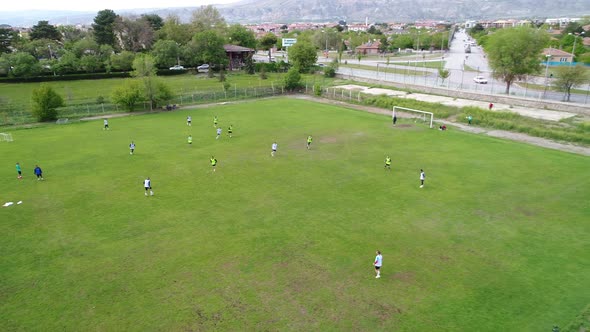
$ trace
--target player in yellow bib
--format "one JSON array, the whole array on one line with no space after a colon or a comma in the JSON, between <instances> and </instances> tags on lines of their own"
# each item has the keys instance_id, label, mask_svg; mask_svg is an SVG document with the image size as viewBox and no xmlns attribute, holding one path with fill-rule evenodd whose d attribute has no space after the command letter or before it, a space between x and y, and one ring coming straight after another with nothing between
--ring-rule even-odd
<instances>
[{"instance_id":1,"label":"player in yellow bib","mask_svg":"<svg viewBox=\"0 0 590 332\"><path fill-rule=\"evenodd\" d=\"M216 170L217 159L213 156L211 156L210 161L212 168L213 168L213 172L217 171Z\"/></svg>"},{"instance_id":2,"label":"player in yellow bib","mask_svg":"<svg viewBox=\"0 0 590 332\"><path fill-rule=\"evenodd\" d=\"M307 139L307 149L309 150L313 139L311 135L309 135Z\"/></svg>"},{"instance_id":3,"label":"player in yellow bib","mask_svg":"<svg viewBox=\"0 0 590 332\"><path fill-rule=\"evenodd\" d=\"M193 142L192 135L189 135L187 141L188 139L188 144L191 145L192 145L192 140Z\"/></svg>"},{"instance_id":4,"label":"player in yellow bib","mask_svg":"<svg viewBox=\"0 0 590 332\"><path fill-rule=\"evenodd\" d=\"M385 164L384 168L391 170L391 159L388 155L385 160Z\"/></svg>"}]
</instances>

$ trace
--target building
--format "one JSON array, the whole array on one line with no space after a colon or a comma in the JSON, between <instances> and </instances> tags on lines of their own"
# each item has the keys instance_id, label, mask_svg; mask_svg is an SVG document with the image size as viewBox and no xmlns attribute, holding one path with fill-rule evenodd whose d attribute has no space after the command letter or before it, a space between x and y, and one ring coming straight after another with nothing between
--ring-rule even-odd
<instances>
[{"instance_id":1,"label":"building","mask_svg":"<svg viewBox=\"0 0 590 332\"><path fill-rule=\"evenodd\" d=\"M245 59L252 56L254 54L254 50L252 49L236 45L226 44L224 48L229 61L228 70L241 69L245 64Z\"/></svg>"},{"instance_id":2,"label":"building","mask_svg":"<svg viewBox=\"0 0 590 332\"><path fill-rule=\"evenodd\" d=\"M543 55L547 58L548 62L572 62L573 60L573 54L558 49L550 48L545 48L543 51Z\"/></svg>"},{"instance_id":3,"label":"building","mask_svg":"<svg viewBox=\"0 0 590 332\"><path fill-rule=\"evenodd\" d=\"M376 40L378 41L369 42L360 46L356 47L356 50L355 48L357 54L359 53L365 55L378 54L380 53L379 49L380 45L380 41Z\"/></svg>"}]
</instances>

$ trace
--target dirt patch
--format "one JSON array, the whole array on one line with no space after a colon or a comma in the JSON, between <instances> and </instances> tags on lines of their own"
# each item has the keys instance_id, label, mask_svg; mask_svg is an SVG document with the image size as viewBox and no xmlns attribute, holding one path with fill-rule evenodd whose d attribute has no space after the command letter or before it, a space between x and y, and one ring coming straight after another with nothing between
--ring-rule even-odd
<instances>
[{"instance_id":1,"label":"dirt patch","mask_svg":"<svg viewBox=\"0 0 590 332\"><path fill-rule=\"evenodd\" d=\"M410 271L405 271L407 272L399 272L395 274L391 277L393 280L397 280L402 282L411 284L415 282L415 273Z\"/></svg>"},{"instance_id":2,"label":"dirt patch","mask_svg":"<svg viewBox=\"0 0 590 332\"><path fill-rule=\"evenodd\" d=\"M337 143L338 141L336 137L332 136L326 136L328 137L323 137L319 139L319 142L322 143Z\"/></svg>"}]
</instances>

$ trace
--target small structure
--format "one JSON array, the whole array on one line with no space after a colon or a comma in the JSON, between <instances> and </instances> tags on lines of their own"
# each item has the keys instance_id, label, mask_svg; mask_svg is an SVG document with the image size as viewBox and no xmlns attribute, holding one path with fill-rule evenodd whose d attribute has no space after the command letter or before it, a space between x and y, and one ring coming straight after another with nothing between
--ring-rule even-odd
<instances>
[{"instance_id":1,"label":"small structure","mask_svg":"<svg viewBox=\"0 0 590 332\"><path fill-rule=\"evenodd\" d=\"M573 60L573 54L558 49L550 48L545 48L543 51L543 55L548 58L548 62L572 62Z\"/></svg>"},{"instance_id":2,"label":"small structure","mask_svg":"<svg viewBox=\"0 0 590 332\"><path fill-rule=\"evenodd\" d=\"M254 50L249 48L236 45L226 44L224 48L229 61L228 70L241 69L245 64L246 58L250 57L254 54Z\"/></svg>"},{"instance_id":3,"label":"small structure","mask_svg":"<svg viewBox=\"0 0 590 332\"><path fill-rule=\"evenodd\" d=\"M377 54L379 54L380 43L381 42L377 40L377 41L366 43L355 48L356 52L364 55Z\"/></svg>"}]
</instances>

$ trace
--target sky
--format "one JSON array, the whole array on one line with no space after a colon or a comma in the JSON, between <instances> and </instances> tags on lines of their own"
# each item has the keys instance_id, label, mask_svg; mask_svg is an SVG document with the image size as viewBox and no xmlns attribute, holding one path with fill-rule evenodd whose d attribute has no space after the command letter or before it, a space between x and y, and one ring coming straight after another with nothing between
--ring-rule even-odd
<instances>
[{"instance_id":1,"label":"sky","mask_svg":"<svg viewBox=\"0 0 590 332\"><path fill-rule=\"evenodd\" d=\"M19 1L9 0L4 2L0 7L0 12L24 10L61 10L84 11L98 11L104 9L120 10L121 9L148 8L190 7L198 7L202 5L213 4L223 4L239 1L237 0L170 0L166 1L158 0L108 0L90 1L80 0L76 1L68 0L57 0L53 1L43 0L24 0Z\"/></svg>"}]
</instances>

